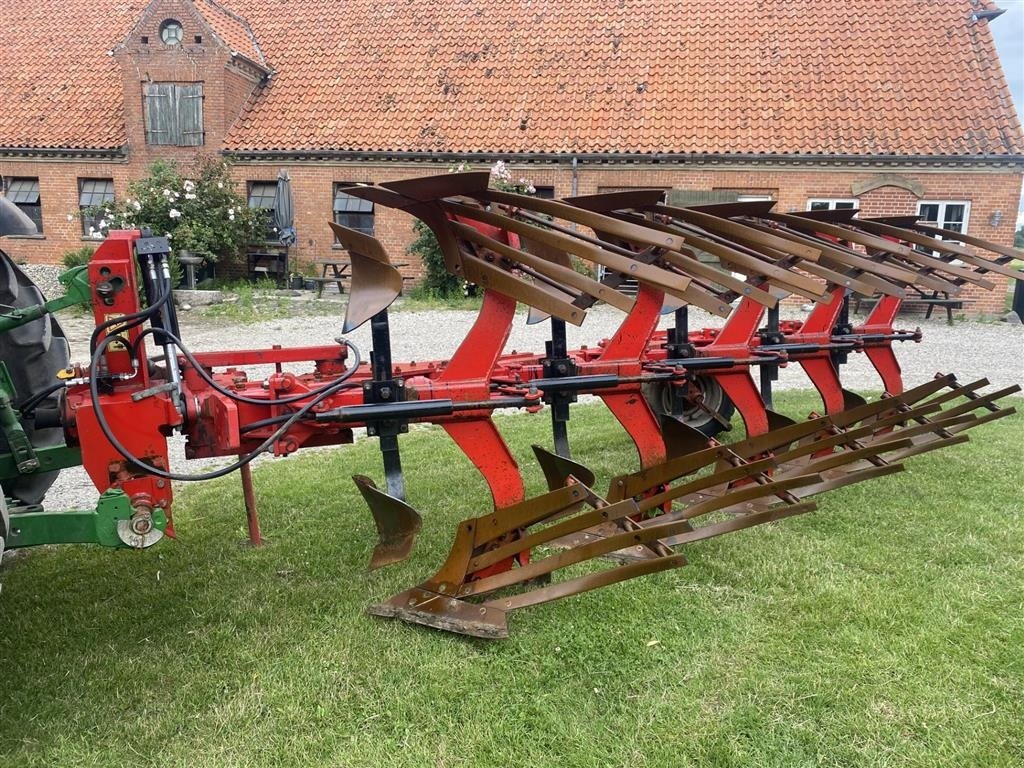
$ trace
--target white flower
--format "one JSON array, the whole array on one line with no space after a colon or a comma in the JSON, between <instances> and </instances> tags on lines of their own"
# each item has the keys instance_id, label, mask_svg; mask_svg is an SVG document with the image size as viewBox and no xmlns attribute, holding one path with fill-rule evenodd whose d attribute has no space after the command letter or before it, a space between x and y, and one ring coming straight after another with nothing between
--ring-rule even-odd
<instances>
[{"instance_id":1,"label":"white flower","mask_svg":"<svg viewBox=\"0 0 1024 768\"><path fill-rule=\"evenodd\" d=\"M221 182L217 182L217 188L219 189L223 189L223 183Z\"/></svg>"},{"instance_id":2,"label":"white flower","mask_svg":"<svg viewBox=\"0 0 1024 768\"><path fill-rule=\"evenodd\" d=\"M183 196L188 200L193 200L197 198L197 195L193 193L187 193Z\"/></svg>"},{"instance_id":3,"label":"white flower","mask_svg":"<svg viewBox=\"0 0 1024 768\"><path fill-rule=\"evenodd\" d=\"M196 186L194 182L190 180L185 180L183 184L183 188L186 193L191 193L195 191Z\"/></svg>"},{"instance_id":4,"label":"white flower","mask_svg":"<svg viewBox=\"0 0 1024 768\"><path fill-rule=\"evenodd\" d=\"M497 160L490 170L490 175L498 180L508 182L511 178L511 172L503 161Z\"/></svg>"},{"instance_id":5,"label":"white flower","mask_svg":"<svg viewBox=\"0 0 1024 768\"><path fill-rule=\"evenodd\" d=\"M228 212L229 216L233 216L235 214L235 210L233 207L229 207Z\"/></svg>"},{"instance_id":6,"label":"white flower","mask_svg":"<svg viewBox=\"0 0 1024 768\"><path fill-rule=\"evenodd\" d=\"M229 217L229 221L234 221L235 219L235 218L234 214L229 214L228 219Z\"/></svg>"},{"instance_id":7,"label":"white flower","mask_svg":"<svg viewBox=\"0 0 1024 768\"><path fill-rule=\"evenodd\" d=\"M73 222L74 217L73 215L69 213L66 217L67 221L71 222L72 220Z\"/></svg>"},{"instance_id":8,"label":"white flower","mask_svg":"<svg viewBox=\"0 0 1024 768\"><path fill-rule=\"evenodd\" d=\"M163 196L168 197L168 198L172 195L172 191L169 189L164 188L162 191Z\"/></svg>"},{"instance_id":9,"label":"white flower","mask_svg":"<svg viewBox=\"0 0 1024 768\"><path fill-rule=\"evenodd\" d=\"M536 188L531 184L533 183L529 183L526 188L526 193L529 194L535 194L536 192Z\"/></svg>"},{"instance_id":10,"label":"white flower","mask_svg":"<svg viewBox=\"0 0 1024 768\"><path fill-rule=\"evenodd\" d=\"M137 212L142 210L141 209L142 205L141 205L140 201L136 200L132 201L132 205Z\"/></svg>"},{"instance_id":11,"label":"white flower","mask_svg":"<svg viewBox=\"0 0 1024 768\"><path fill-rule=\"evenodd\" d=\"M105 219L101 219L98 223L99 228L102 229L106 227L107 227L107 223Z\"/></svg>"},{"instance_id":12,"label":"white flower","mask_svg":"<svg viewBox=\"0 0 1024 768\"><path fill-rule=\"evenodd\" d=\"M94 228L90 225L88 232L88 237L94 237L96 232Z\"/></svg>"},{"instance_id":13,"label":"white flower","mask_svg":"<svg viewBox=\"0 0 1024 768\"><path fill-rule=\"evenodd\" d=\"M168 233L165 233L165 237L168 239L172 239L172 235L170 232L166 232Z\"/></svg>"},{"instance_id":14,"label":"white flower","mask_svg":"<svg viewBox=\"0 0 1024 768\"><path fill-rule=\"evenodd\" d=\"M168 214L170 217L175 219L180 217L181 216L181 212L174 208L171 208Z\"/></svg>"}]
</instances>

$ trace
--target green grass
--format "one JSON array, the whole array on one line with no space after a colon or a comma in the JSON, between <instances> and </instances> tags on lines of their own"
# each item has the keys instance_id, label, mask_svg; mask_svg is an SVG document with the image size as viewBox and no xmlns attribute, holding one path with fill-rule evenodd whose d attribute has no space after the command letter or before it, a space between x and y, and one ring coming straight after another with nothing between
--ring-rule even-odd
<instances>
[{"instance_id":1,"label":"green grass","mask_svg":"<svg viewBox=\"0 0 1024 768\"><path fill-rule=\"evenodd\" d=\"M41 550L6 567L0 597L0 764L7 766L691 766L1020 766L1024 760L1024 525L1020 453L1024 418L1017 416L978 428L969 443L909 460L907 472L822 495L818 512L692 546L689 567L512 614L512 638L498 643L473 640L365 616L363 608L417 582L441 562L458 519L487 511L487 495L479 476L438 428L418 428L402 439L410 499L425 515L425 529L410 561L367 575L364 570L375 537L371 521L348 476L356 472L382 476L374 441L263 465L254 473L268 547L256 551L241 546L243 513L237 477L186 488L174 508L179 539L140 553L73 547ZM624 434L599 406L580 406L571 424L577 457L606 477L636 463ZM534 493L541 484L527 445L548 440L546 416L499 418ZM779 396L779 409L795 417L818 405L808 392Z\"/></svg>"}]
</instances>

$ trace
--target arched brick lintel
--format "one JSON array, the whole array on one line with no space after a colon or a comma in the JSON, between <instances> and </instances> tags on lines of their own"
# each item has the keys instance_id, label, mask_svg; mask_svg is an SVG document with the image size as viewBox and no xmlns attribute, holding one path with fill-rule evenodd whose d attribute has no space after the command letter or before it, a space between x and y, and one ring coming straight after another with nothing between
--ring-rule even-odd
<instances>
[{"instance_id":1,"label":"arched brick lintel","mask_svg":"<svg viewBox=\"0 0 1024 768\"><path fill-rule=\"evenodd\" d=\"M898 187L909 191L916 197L921 198L925 196L925 189L923 184L916 180L899 174L877 174L861 182L855 183L851 186L852 196L857 197L881 187L890 186Z\"/></svg>"}]
</instances>

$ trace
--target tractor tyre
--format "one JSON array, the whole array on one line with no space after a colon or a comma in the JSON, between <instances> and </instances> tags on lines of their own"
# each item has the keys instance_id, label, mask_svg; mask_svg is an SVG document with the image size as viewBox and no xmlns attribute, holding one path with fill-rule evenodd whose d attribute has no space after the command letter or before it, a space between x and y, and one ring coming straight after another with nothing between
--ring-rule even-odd
<instances>
[{"instance_id":1,"label":"tractor tyre","mask_svg":"<svg viewBox=\"0 0 1024 768\"><path fill-rule=\"evenodd\" d=\"M716 412L727 424L735 413L735 406L715 378L704 376L697 376L692 383L703 406L698 405L697 401L687 402L681 414L676 414L684 423L708 437L713 437L725 429L722 423L708 411ZM668 382L656 382L643 385L644 396L653 411L659 416L672 414L672 385Z\"/></svg>"},{"instance_id":2,"label":"tractor tyre","mask_svg":"<svg viewBox=\"0 0 1024 768\"><path fill-rule=\"evenodd\" d=\"M4 363L15 389L15 405L52 386L57 380L57 373L69 365L69 346L64 333L55 317L47 315L5 332L0 332L0 362ZM39 288L11 259L7 254L0 250L0 311L27 307L43 303L45 298ZM56 478L59 471L18 476L5 481L3 489L6 495L26 505L39 504ZM64 433L61 427L36 428L34 419L22 420L23 426L33 446L39 448L64 444ZM39 408L54 408L58 406L59 392L41 402ZM0 452L8 452L7 438L0 432Z\"/></svg>"}]
</instances>

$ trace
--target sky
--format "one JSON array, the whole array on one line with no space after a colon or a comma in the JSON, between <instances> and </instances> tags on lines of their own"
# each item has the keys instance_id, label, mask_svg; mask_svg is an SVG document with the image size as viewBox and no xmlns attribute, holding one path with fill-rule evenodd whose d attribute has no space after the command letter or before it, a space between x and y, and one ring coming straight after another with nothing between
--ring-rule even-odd
<instances>
[{"instance_id":1,"label":"sky","mask_svg":"<svg viewBox=\"0 0 1024 768\"><path fill-rule=\"evenodd\" d=\"M1000 0L997 5L1007 11L989 24L1013 98L1019 116L1024 117L1024 0ZM1024 194L1017 218L1017 227L1024 226Z\"/></svg>"}]
</instances>

